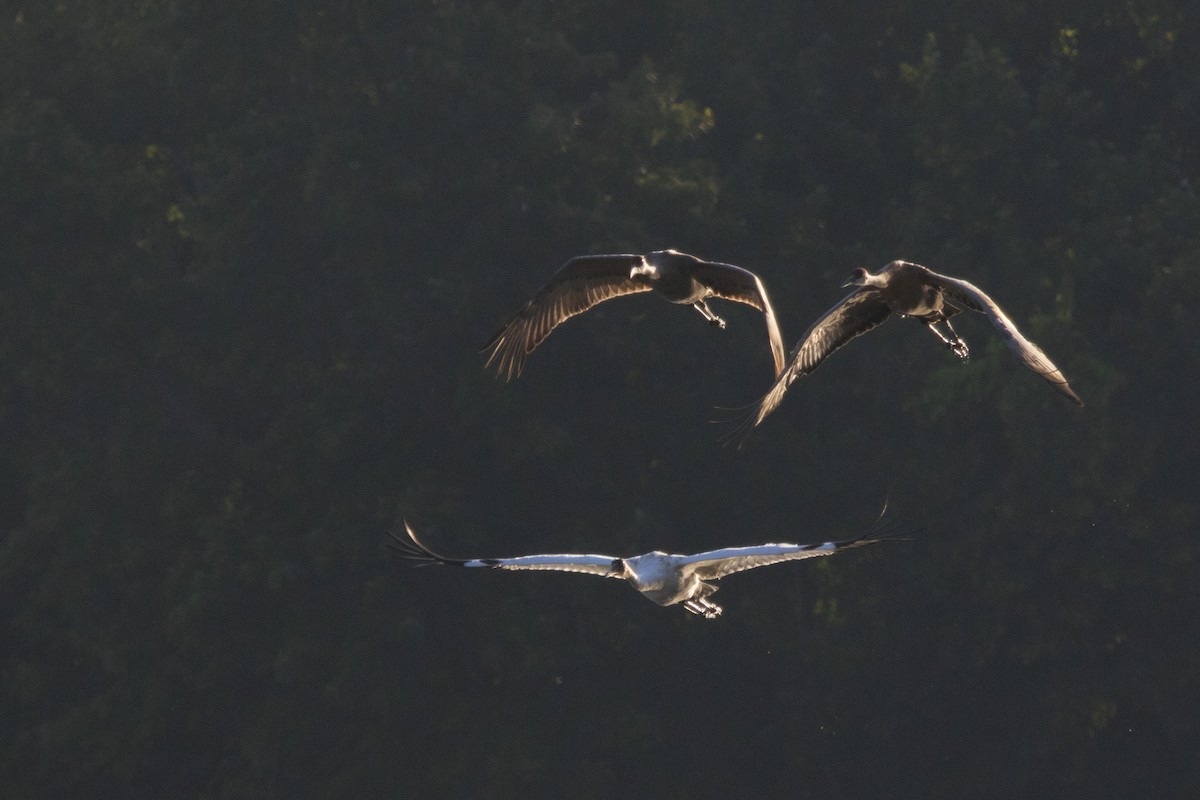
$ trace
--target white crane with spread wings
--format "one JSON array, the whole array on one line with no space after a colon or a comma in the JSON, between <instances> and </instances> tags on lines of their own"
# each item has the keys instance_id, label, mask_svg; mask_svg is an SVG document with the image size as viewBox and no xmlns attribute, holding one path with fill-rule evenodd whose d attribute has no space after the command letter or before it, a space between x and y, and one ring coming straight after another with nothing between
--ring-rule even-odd
<instances>
[{"instance_id":1,"label":"white crane with spread wings","mask_svg":"<svg viewBox=\"0 0 1200 800\"><path fill-rule=\"evenodd\" d=\"M710 619L721 614L722 608L708 598L719 588L712 583L730 574L786 561L827 555L885 540L906 537L918 531L918 527L886 520L882 514L870 530L856 538L815 544L774 543L742 547L734 547L688 555L677 555L656 551L628 558L594 554L546 554L504 558L463 559L447 558L432 551L419 540L408 523L404 522L404 535L392 530L389 546L397 556L421 566L438 564L474 568L513 570L548 570L583 573L623 580L653 602L663 606L682 604L686 610Z\"/></svg>"}]
</instances>

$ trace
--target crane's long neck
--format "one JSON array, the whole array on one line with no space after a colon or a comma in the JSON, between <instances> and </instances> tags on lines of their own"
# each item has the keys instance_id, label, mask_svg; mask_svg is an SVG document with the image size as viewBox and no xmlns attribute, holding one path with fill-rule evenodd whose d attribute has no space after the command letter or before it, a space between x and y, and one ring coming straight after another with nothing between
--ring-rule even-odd
<instances>
[{"instance_id":1,"label":"crane's long neck","mask_svg":"<svg viewBox=\"0 0 1200 800\"><path fill-rule=\"evenodd\" d=\"M659 275L659 269L654 265L644 260L639 264L633 266L630 271L630 279L636 279L640 278L645 281L653 281L658 279Z\"/></svg>"},{"instance_id":2,"label":"crane's long neck","mask_svg":"<svg viewBox=\"0 0 1200 800\"><path fill-rule=\"evenodd\" d=\"M866 287L883 288L888 284L888 280L883 274L874 274L864 271L862 278L861 285Z\"/></svg>"}]
</instances>

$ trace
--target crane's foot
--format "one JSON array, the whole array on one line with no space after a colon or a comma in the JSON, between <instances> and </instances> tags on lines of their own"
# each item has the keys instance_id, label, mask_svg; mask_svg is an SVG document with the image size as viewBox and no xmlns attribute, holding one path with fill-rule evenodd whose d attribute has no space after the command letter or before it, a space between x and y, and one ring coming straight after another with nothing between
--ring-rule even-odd
<instances>
[{"instance_id":1,"label":"crane's foot","mask_svg":"<svg viewBox=\"0 0 1200 800\"><path fill-rule=\"evenodd\" d=\"M693 304L693 306L704 318L709 324L722 329L726 329L726 322L720 317L711 312L706 302L702 300Z\"/></svg>"},{"instance_id":2,"label":"crane's foot","mask_svg":"<svg viewBox=\"0 0 1200 800\"><path fill-rule=\"evenodd\" d=\"M707 619L714 619L722 614L722 607L704 598L696 598L683 603L685 609L692 613L703 617Z\"/></svg>"}]
</instances>

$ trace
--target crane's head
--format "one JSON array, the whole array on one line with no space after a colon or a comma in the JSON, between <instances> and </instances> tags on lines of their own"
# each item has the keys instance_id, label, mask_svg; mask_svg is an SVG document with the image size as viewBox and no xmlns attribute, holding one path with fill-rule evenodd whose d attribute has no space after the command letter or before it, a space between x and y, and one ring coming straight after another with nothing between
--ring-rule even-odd
<instances>
[{"instance_id":1,"label":"crane's head","mask_svg":"<svg viewBox=\"0 0 1200 800\"><path fill-rule=\"evenodd\" d=\"M858 287L869 285L871 276L865 268L859 267L854 270L846 282L841 286L844 288L853 286Z\"/></svg>"}]
</instances>

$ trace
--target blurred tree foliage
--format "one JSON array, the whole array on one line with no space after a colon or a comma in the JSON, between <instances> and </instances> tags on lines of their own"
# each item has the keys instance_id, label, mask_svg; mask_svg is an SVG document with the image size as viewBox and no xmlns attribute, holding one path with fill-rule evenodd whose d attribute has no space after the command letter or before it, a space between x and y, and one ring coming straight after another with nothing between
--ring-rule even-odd
<instances>
[{"instance_id":1,"label":"blurred tree foliage","mask_svg":"<svg viewBox=\"0 0 1200 800\"><path fill-rule=\"evenodd\" d=\"M1200 6L1178 0L1019 3L502 1L62 2L0 9L0 645L0 778L7 797L614 796L634 782L652 797L792 792L824 796L1196 796L1200 653L1196 645L1198 326L1192 310L1200 299ZM750 401L767 386L761 321L734 308L720 336L683 311L640 297L605 306L555 332L518 383L499 386L481 371L475 348L568 256L674 246L759 271L792 337L832 302L849 269L904 257L968 278L992 293L1065 370L1089 405L1080 414L1024 372L981 321L959 325L976 347L964 368L908 324L890 323L801 383L741 453L717 449L710 406ZM394 572L381 555L382 532L403 512L441 549L461 553L680 550L854 532L888 493L897 512L928 525L919 541L727 582L727 615L714 626L650 606L630 592L567 578Z\"/></svg>"}]
</instances>

